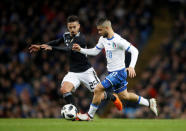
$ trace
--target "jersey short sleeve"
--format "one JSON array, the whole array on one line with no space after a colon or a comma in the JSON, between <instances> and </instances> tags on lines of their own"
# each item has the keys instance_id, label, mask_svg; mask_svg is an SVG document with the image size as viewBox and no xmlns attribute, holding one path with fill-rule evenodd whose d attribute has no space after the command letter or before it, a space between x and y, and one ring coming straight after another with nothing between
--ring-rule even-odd
<instances>
[{"instance_id":1,"label":"jersey short sleeve","mask_svg":"<svg viewBox=\"0 0 186 131\"><path fill-rule=\"evenodd\" d=\"M98 42L96 46L97 49L102 50L104 47L103 43L103 39L104 38L100 37Z\"/></svg>"},{"instance_id":2,"label":"jersey short sleeve","mask_svg":"<svg viewBox=\"0 0 186 131\"><path fill-rule=\"evenodd\" d=\"M119 40L118 44L120 48L124 49L125 51L129 51L130 47L131 47L131 43L124 39L120 37Z\"/></svg>"}]
</instances>

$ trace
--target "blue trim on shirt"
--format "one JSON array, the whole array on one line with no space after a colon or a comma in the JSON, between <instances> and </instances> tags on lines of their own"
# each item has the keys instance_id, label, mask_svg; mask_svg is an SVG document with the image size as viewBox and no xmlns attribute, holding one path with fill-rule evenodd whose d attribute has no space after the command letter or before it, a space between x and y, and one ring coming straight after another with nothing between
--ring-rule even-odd
<instances>
[{"instance_id":1,"label":"blue trim on shirt","mask_svg":"<svg viewBox=\"0 0 186 131\"><path fill-rule=\"evenodd\" d=\"M102 48L99 48L97 45L96 47L97 49L102 50Z\"/></svg>"},{"instance_id":2,"label":"blue trim on shirt","mask_svg":"<svg viewBox=\"0 0 186 131\"><path fill-rule=\"evenodd\" d=\"M115 37L113 35L111 38L107 38L107 40L111 40Z\"/></svg>"},{"instance_id":3,"label":"blue trim on shirt","mask_svg":"<svg viewBox=\"0 0 186 131\"><path fill-rule=\"evenodd\" d=\"M131 46L130 46L125 50L128 51L129 50Z\"/></svg>"}]
</instances>

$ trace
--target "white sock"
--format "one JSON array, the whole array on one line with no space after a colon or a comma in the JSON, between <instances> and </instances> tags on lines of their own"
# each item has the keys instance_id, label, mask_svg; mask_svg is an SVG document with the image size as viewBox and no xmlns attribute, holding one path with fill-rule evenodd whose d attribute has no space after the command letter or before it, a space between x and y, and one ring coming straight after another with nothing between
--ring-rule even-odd
<instances>
[{"instance_id":1,"label":"white sock","mask_svg":"<svg viewBox=\"0 0 186 131\"><path fill-rule=\"evenodd\" d=\"M89 109L88 114L93 118L99 106L94 104L91 104Z\"/></svg>"},{"instance_id":2,"label":"white sock","mask_svg":"<svg viewBox=\"0 0 186 131\"><path fill-rule=\"evenodd\" d=\"M139 97L138 104L145 106L149 106L149 101L147 99L140 96Z\"/></svg>"}]
</instances>

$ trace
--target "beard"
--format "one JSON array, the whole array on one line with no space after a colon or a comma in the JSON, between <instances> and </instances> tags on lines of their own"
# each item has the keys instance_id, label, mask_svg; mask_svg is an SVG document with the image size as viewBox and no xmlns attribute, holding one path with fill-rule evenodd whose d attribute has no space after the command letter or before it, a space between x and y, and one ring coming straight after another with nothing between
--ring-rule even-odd
<instances>
[{"instance_id":1,"label":"beard","mask_svg":"<svg viewBox=\"0 0 186 131\"><path fill-rule=\"evenodd\" d=\"M76 33L75 35L75 32L71 32L71 36L74 37L75 37Z\"/></svg>"},{"instance_id":2,"label":"beard","mask_svg":"<svg viewBox=\"0 0 186 131\"><path fill-rule=\"evenodd\" d=\"M108 33L104 33L103 36L104 38L108 37Z\"/></svg>"}]
</instances>

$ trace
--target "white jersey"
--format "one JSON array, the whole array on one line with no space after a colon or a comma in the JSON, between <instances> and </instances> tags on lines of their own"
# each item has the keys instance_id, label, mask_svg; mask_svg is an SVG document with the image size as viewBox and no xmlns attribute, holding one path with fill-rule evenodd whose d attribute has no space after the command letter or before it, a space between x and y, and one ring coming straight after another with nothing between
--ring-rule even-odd
<instances>
[{"instance_id":1,"label":"white jersey","mask_svg":"<svg viewBox=\"0 0 186 131\"><path fill-rule=\"evenodd\" d=\"M80 51L81 53L89 55L96 55L100 53L103 48L105 48L107 63L107 68L109 72L117 71L118 70L122 70L120 69L125 68L125 51L129 51L131 54L131 61L129 66L134 68L137 60L138 55L138 51L134 46L124 39L119 35L116 33L113 34L115 35L111 38L109 39L101 36L96 47L95 47L91 49L85 49L81 48Z\"/></svg>"},{"instance_id":2,"label":"white jersey","mask_svg":"<svg viewBox=\"0 0 186 131\"><path fill-rule=\"evenodd\" d=\"M100 37L97 46L96 44L96 48L102 50L104 48L105 48L107 63L107 67L108 71L112 72L113 71L119 70L123 68L125 68L125 51L130 49L131 44L129 42L124 39L119 35L115 33L113 37L109 39L108 38Z\"/></svg>"}]
</instances>

